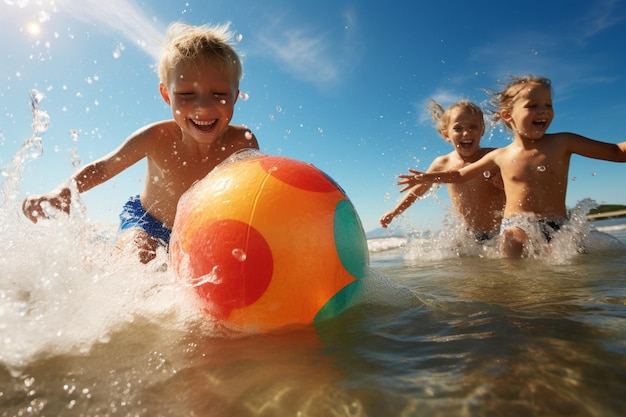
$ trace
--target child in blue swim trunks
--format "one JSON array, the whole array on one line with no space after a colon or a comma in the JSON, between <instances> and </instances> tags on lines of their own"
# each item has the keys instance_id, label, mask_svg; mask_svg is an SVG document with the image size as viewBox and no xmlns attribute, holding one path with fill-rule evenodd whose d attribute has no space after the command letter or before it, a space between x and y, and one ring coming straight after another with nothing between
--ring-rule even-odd
<instances>
[{"instance_id":1,"label":"child in blue swim trunks","mask_svg":"<svg viewBox=\"0 0 626 417\"><path fill-rule=\"evenodd\" d=\"M171 228L166 227L163 223L148 213L141 203L140 196L136 195L129 198L128 202L124 205L120 217L120 221L119 232L135 228L143 230L152 237L156 239L158 244L165 246L169 245L171 232Z\"/></svg>"},{"instance_id":2,"label":"child in blue swim trunks","mask_svg":"<svg viewBox=\"0 0 626 417\"><path fill-rule=\"evenodd\" d=\"M110 179L144 158L148 161L145 184L139 196L132 196L122 211L118 244L136 251L141 262L146 263L154 259L158 245L167 246L174 221L179 198L193 184L207 175L210 171L236 151L247 148L258 149L257 139L246 127L230 125L239 93L239 83L242 73L241 61L232 44L233 37L228 24L219 26L193 26L178 22L168 27L161 57L158 64L159 90L163 99L171 108L173 119L161 121L146 126L131 134L116 150L81 169L70 178L80 194ZM45 209L49 207L69 213L72 193L66 182L50 193L25 198L22 206L24 214L34 222L47 217Z\"/></svg>"},{"instance_id":3,"label":"child in blue swim trunks","mask_svg":"<svg viewBox=\"0 0 626 417\"><path fill-rule=\"evenodd\" d=\"M550 238L556 227L560 228L567 215L565 204L570 160L573 154L595 159L618 162L626 162L626 142L616 144L597 141L572 133L546 133L554 117L551 83L547 78L532 76L514 77L503 91L494 94L493 103L497 111L494 115L494 122L501 120L513 134L513 141L507 146L488 153L479 160L460 169L443 172L422 173L411 169L410 174L402 175L398 184L405 186L403 191L418 184L431 182L460 183L479 176L488 171L499 170L503 180L506 197L501 236L501 252L504 257L518 258L524 255L529 242L528 233L518 224L510 222L518 218L530 218L540 223Z\"/></svg>"}]
</instances>

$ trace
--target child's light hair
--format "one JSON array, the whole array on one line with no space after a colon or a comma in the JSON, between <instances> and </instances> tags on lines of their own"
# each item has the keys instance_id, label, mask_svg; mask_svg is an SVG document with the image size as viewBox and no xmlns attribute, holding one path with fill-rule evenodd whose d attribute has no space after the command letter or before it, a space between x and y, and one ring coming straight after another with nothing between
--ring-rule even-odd
<instances>
[{"instance_id":1,"label":"child's light hair","mask_svg":"<svg viewBox=\"0 0 626 417\"><path fill-rule=\"evenodd\" d=\"M461 100L451 105L446 110L437 102L431 99L428 104L427 108L431 113L433 119L436 123L436 128L442 137L444 137L444 131L447 130L450 120L450 116L452 111L457 108L467 110L473 115L478 116L481 121L481 125L484 129L484 114L480 107L474 103L468 100Z\"/></svg>"},{"instance_id":2,"label":"child's light hair","mask_svg":"<svg viewBox=\"0 0 626 417\"><path fill-rule=\"evenodd\" d=\"M551 90L551 83L550 79L543 77L531 75L526 75L521 77L514 76L510 76L511 82L509 82L501 92L491 92L492 96L491 103L494 108L493 115L493 120L492 124L494 125L501 119L500 110L507 110L511 111L517 96L528 84L537 84L545 86ZM503 120L503 122L508 129L512 129L511 124Z\"/></svg>"},{"instance_id":3,"label":"child's light hair","mask_svg":"<svg viewBox=\"0 0 626 417\"><path fill-rule=\"evenodd\" d=\"M161 82L168 86L171 70L181 63L195 63L209 61L221 65L228 75L234 86L238 89L243 70L241 60L233 46L233 32L229 31L230 23L213 26L206 25L194 26L181 22L173 22L167 29L160 60L158 64L158 75Z\"/></svg>"}]
</instances>

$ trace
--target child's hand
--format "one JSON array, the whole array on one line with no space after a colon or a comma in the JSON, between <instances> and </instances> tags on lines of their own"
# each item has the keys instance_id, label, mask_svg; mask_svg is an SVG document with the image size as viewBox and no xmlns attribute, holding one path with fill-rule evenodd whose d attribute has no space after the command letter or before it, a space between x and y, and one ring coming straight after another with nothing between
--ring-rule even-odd
<instances>
[{"instance_id":1,"label":"child's hand","mask_svg":"<svg viewBox=\"0 0 626 417\"><path fill-rule=\"evenodd\" d=\"M423 177L426 173L418 171L411 169L409 169L410 174L402 174L397 177L401 179L397 183L397 185L404 185L400 192L403 192L408 190L419 184L430 183Z\"/></svg>"},{"instance_id":2,"label":"child's hand","mask_svg":"<svg viewBox=\"0 0 626 417\"><path fill-rule=\"evenodd\" d=\"M389 213L385 213L379 220L379 222L383 228L387 228L390 223L391 223L394 217L394 216L393 212L387 212Z\"/></svg>"},{"instance_id":3,"label":"child's hand","mask_svg":"<svg viewBox=\"0 0 626 417\"><path fill-rule=\"evenodd\" d=\"M58 191L42 195L28 197L24 201L22 207L23 212L26 217L35 223L42 218L46 219L49 218L48 212L50 211L50 208L70 214L71 192L69 188L64 187Z\"/></svg>"}]
</instances>

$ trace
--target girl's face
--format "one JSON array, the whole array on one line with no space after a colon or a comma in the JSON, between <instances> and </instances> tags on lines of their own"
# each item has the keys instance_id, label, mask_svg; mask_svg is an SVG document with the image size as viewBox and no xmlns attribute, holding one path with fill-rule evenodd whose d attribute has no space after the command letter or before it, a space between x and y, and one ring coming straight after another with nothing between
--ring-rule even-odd
<instances>
[{"instance_id":1,"label":"girl's face","mask_svg":"<svg viewBox=\"0 0 626 417\"><path fill-rule=\"evenodd\" d=\"M534 140L542 138L554 118L554 111L552 105L552 97L550 88L541 84L531 83L519 92L510 110L502 110L501 115L504 120L510 123L511 127L515 134L525 138Z\"/></svg>"},{"instance_id":2,"label":"girl's face","mask_svg":"<svg viewBox=\"0 0 626 417\"><path fill-rule=\"evenodd\" d=\"M450 118L446 130L442 132L445 139L453 145L457 153L462 157L472 157L480 148L480 140L484 132L484 122L482 117L465 108L453 108L450 113Z\"/></svg>"},{"instance_id":3,"label":"girl's face","mask_svg":"<svg viewBox=\"0 0 626 417\"><path fill-rule=\"evenodd\" d=\"M209 61L197 64L182 63L172 70L169 85L160 84L160 91L165 101L171 106L174 119L183 132L183 139L191 139L202 145L211 145L225 133L231 121L234 110L234 105L238 96L238 91L229 78L227 73Z\"/></svg>"}]
</instances>

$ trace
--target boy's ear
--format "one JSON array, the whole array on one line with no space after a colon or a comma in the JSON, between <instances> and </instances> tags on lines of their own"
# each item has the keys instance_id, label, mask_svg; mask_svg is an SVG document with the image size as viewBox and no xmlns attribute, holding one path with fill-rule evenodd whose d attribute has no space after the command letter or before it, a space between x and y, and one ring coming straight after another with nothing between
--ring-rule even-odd
<instances>
[{"instance_id":1,"label":"boy's ear","mask_svg":"<svg viewBox=\"0 0 626 417\"><path fill-rule=\"evenodd\" d=\"M169 94L166 87L164 83L161 82L159 85L159 90L162 97L167 104L170 105L171 103L170 99Z\"/></svg>"},{"instance_id":2,"label":"boy's ear","mask_svg":"<svg viewBox=\"0 0 626 417\"><path fill-rule=\"evenodd\" d=\"M509 110L507 109L504 109L500 110L500 115L501 119L507 122L509 122L511 118L511 114Z\"/></svg>"}]
</instances>

